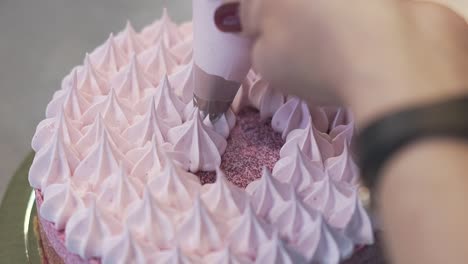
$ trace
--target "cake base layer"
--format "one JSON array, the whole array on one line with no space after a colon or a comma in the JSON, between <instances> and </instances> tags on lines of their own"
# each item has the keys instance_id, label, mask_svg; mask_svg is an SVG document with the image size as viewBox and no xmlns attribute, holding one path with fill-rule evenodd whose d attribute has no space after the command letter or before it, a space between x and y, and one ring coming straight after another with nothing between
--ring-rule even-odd
<instances>
[{"instance_id":1,"label":"cake base layer","mask_svg":"<svg viewBox=\"0 0 468 264\"><path fill-rule=\"evenodd\" d=\"M43 258L42 257L42 262L43 264L47 263L62 264L64 263L62 258L58 255L53 247L48 240L48 239L40 222L37 218L35 222L35 227L38 231L38 238L40 243L40 248Z\"/></svg>"},{"instance_id":2,"label":"cake base layer","mask_svg":"<svg viewBox=\"0 0 468 264\"><path fill-rule=\"evenodd\" d=\"M65 235L64 230L60 231L55 228L53 223L46 220L40 216L40 209L42 205L43 199L42 193L40 191L36 190L35 194L36 198L36 203L38 218L38 222L39 232L41 241L41 245L45 257L49 262L47 263L56 264L64 263L71 264L81 264L88 263L93 264L100 263L99 260L94 258L87 261L83 259L79 256L68 251L65 246Z\"/></svg>"}]
</instances>

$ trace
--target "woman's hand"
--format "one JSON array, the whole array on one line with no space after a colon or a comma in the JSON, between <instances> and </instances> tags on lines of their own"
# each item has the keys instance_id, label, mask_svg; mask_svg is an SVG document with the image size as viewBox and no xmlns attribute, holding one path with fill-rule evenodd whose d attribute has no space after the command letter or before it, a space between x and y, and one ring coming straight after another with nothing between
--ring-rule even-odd
<instances>
[{"instance_id":1,"label":"woman's hand","mask_svg":"<svg viewBox=\"0 0 468 264\"><path fill-rule=\"evenodd\" d=\"M382 114L409 105L413 105L464 92L468 83L466 76L468 72L468 31L464 20L444 7L428 3L391 0L359 0L351 1L329 0L242 0L241 5L241 20L246 34L252 36L255 40L252 54L254 66L275 87L297 95L311 102L341 102L351 106L360 125Z\"/></svg>"},{"instance_id":2,"label":"woman's hand","mask_svg":"<svg viewBox=\"0 0 468 264\"><path fill-rule=\"evenodd\" d=\"M451 11L438 5L421 2L398 0L241 0L241 19L246 33L254 38L253 59L254 67L277 88L293 93L309 101L342 102L352 107L358 126L362 126L381 115L409 106L440 100L468 92L468 28L464 20ZM468 215L465 202L468 196L468 181L466 177L468 152L468 145L461 140L449 139L445 140L427 139L406 147L390 159L382 170L381 183L376 198L383 226L386 231L385 240L389 255L394 263L465 263L467 258Z\"/></svg>"}]
</instances>

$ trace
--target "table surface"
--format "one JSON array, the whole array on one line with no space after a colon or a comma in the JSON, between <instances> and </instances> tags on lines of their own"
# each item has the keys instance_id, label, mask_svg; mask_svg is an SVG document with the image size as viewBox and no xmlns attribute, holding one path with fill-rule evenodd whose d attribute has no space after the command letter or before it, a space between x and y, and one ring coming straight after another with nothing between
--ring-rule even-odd
<instances>
[{"instance_id":1,"label":"table surface","mask_svg":"<svg viewBox=\"0 0 468 264\"><path fill-rule=\"evenodd\" d=\"M45 108L54 91L58 89L62 78L67 74L74 65L81 64L86 52L103 43L111 32L117 32L124 28L127 18L139 29L159 17L164 5L168 7L170 13L175 20L180 21L191 17L191 0L140 0L136 1L120 0L42 0L38 1L24 0L0 0L0 202L4 194L8 182L17 166L30 150L30 142L38 122L44 118Z\"/></svg>"}]
</instances>

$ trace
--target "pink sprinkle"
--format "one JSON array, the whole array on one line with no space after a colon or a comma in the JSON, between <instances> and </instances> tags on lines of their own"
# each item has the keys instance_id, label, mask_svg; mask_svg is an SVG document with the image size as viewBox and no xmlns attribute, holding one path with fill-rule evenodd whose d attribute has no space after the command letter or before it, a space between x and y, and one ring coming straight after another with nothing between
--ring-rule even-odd
<instances>
[{"instance_id":1,"label":"pink sprinkle","mask_svg":"<svg viewBox=\"0 0 468 264\"><path fill-rule=\"evenodd\" d=\"M252 108L245 108L237 116L237 121L235 126L231 131L230 135L227 141L228 144L225 152L222 157L221 169L224 171L228 180L238 186L244 188L251 182L261 177L262 168L265 166L271 170L279 158L279 153L281 148L284 143L280 134L274 131L271 127L271 119L262 121L258 111ZM201 184L212 183L216 180L215 172L198 172L197 174L200 178Z\"/></svg>"}]
</instances>

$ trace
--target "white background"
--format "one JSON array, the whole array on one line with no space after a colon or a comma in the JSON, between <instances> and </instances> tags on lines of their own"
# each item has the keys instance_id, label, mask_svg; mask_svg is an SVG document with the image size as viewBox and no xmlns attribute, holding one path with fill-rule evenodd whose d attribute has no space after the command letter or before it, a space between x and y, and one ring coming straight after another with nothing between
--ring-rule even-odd
<instances>
[{"instance_id":1,"label":"white background","mask_svg":"<svg viewBox=\"0 0 468 264\"><path fill-rule=\"evenodd\" d=\"M191 0L35 0L0 0L0 201L15 169L30 150L30 142L38 122L43 119L46 106L54 91L58 89L62 78L67 74L74 65L81 64L85 54L106 40L110 32L117 32L123 29L128 18L137 30L160 17L163 5L167 7L172 17L179 22L191 17Z\"/></svg>"}]
</instances>

